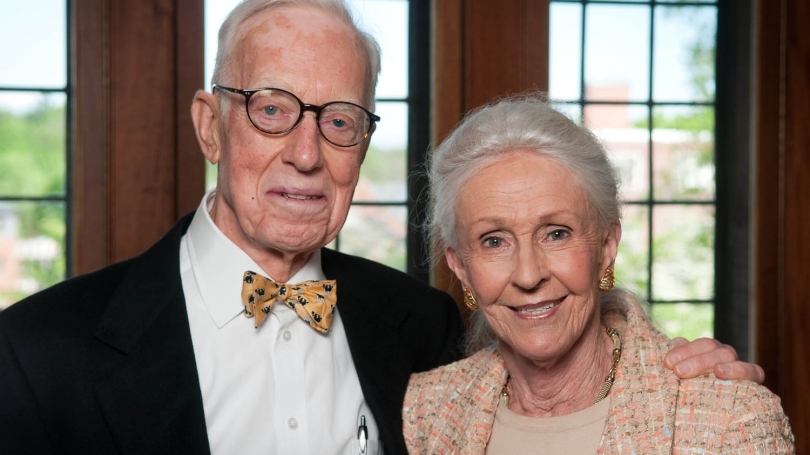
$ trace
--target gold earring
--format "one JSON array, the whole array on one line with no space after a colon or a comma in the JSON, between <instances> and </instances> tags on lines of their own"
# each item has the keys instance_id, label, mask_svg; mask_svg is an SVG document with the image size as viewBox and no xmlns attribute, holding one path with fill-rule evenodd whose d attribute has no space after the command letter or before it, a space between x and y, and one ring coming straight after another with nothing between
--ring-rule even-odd
<instances>
[{"instance_id":1,"label":"gold earring","mask_svg":"<svg viewBox=\"0 0 810 455\"><path fill-rule=\"evenodd\" d=\"M471 291L469 287L465 285L463 288L464 298L464 303L472 312L478 309L479 305Z\"/></svg>"},{"instance_id":2,"label":"gold earring","mask_svg":"<svg viewBox=\"0 0 810 455\"><path fill-rule=\"evenodd\" d=\"M604 292L610 291L614 287L615 281L614 273L614 269L612 265L609 265L606 270L605 273L599 282L599 289Z\"/></svg>"}]
</instances>

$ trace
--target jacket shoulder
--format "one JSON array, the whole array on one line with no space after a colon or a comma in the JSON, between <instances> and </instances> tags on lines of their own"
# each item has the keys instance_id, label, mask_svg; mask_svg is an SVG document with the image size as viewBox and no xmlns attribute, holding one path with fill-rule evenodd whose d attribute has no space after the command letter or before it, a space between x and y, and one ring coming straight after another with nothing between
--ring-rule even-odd
<instances>
[{"instance_id":1,"label":"jacket shoulder","mask_svg":"<svg viewBox=\"0 0 810 455\"><path fill-rule=\"evenodd\" d=\"M108 266L93 272L68 279L36 293L12 305L0 313L0 332L30 333L43 332L52 324L64 327L69 324L77 324L81 326L94 324L102 314L106 305L130 267L133 259Z\"/></svg>"},{"instance_id":2,"label":"jacket shoulder","mask_svg":"<svg viewBox=\"0 0 810 455\"><path fill-rule=\"evenodd\" d=\"M762 385L747 381L721 380L710 374L680 382L676 423L676 446L698 442L700 447L710 449L708 453L719 453L730 448L756 448L756 453L794 453L794 437L778 396Z\"/></svg>"}]
</instances>

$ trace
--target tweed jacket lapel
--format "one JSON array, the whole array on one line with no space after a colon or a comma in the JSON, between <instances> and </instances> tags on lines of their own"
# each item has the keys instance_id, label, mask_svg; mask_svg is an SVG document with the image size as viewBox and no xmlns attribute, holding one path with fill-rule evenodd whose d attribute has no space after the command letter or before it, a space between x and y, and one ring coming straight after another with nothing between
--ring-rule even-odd
<instances>
[{"instance_id":1,"label":"tweed jacket lapel","mask_svg":"<svg viewBox=\"0 0 810 455\"><path fill-rule=\"evenodd\" d=\"M110 363L115 365L109 380L97 389L97 399L121 452L125 454L160 453L209 453L208 442L201 394L179 270L179 246L181 238L193 216L187 215L154 246L134 261L128 273L117 289L95 331L96 339L114 349L118 355Z\"/></svg>"},{"instance_id":2,"label":"tweed jacket lapel","mask_svg":"<svg viewBox=\"0 0 810 455\"><path fill-rule=\"evenodd\" d=\"M670 342L653 327L639 305L627 305L628 313L626 324L619 321L617 316L612 323L622 334L623 351L619 370L611 392L611 408L598 454L638 454L642 453L671 454L675 427L675 412L680 380L669 370L664 367L662 358L671 348Z\"/></svg>"},{"instance_id":3,"label":"tweed jacket lapel","mask_svg":"<svg viewBox=\"0 0 810 455\"><path fill-rule=\"evenodd\" d=\"M463 455L484 455L491 434L500 393L507 379L507 373L497 349L484 349L461 361L414 376L408 388L403 409L405 438L409 441L409 452L422 454L449 453ZM431 422L428 427L424 422Z\"/></svg>"},{"instance_id":4,"label":"tweed jacket lapel","mask_svg":"<svg viewBox=\"0 0 810 455\"><path fill-rule=\"evenodd\" d=\"M483 351L471 357L472 363L482 365L482 367L473 369L483 373L464 384L468 387L461 394L474 399L460 402L460 416L469 419L465 433L467 440L466 444L459 453L465 455L477 455L484 454L494 426L494 420L500 398L500 393L508 377L503 361L496 348L489 351Z\"/></svg>"}]
</instances>

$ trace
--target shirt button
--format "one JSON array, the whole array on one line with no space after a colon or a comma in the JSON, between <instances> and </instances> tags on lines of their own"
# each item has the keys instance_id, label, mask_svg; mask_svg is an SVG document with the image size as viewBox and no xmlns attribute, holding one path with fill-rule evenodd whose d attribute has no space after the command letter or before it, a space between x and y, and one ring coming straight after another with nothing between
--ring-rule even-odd
<instances>
[{"instance_id":1,"label":"shirt button","mask_svg":"<svg viewBox=\"0 0 810 455\"><path fill-rule=\"evenodd\" d=\"M286 341L290 341L292 336L290 331L285 329L282 335L284 340Z\"/></svg>"},{"instance_id":2,"label":"shirt button","mask_svg":"<svg viewBox=\"0 0 810 455\"><path fill-rule=\"evenodd\" d=\"M293 430L297 429L298 425L298 423L296 419L294 418L289 418L287 422L287 425L289 429Z\"/></svg>"}]
</instances>

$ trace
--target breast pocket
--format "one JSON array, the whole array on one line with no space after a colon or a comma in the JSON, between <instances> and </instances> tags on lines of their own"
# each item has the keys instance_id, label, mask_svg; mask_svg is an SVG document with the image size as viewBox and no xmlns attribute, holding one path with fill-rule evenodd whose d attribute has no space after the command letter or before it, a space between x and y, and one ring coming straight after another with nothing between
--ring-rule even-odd
<instances>
[{"instance_id":1,"label":"breast pocket","mask_svg":"<svg viewBox=\"0 0 810 455\"><path fill-rule=\"evenodd\" d=\"M345 447L342 453L344 455L384 455L383 445L382 441L376 440L368 440L364 453L361 449L359 440L353 440Z\"/></svg>"}]
</instances>

